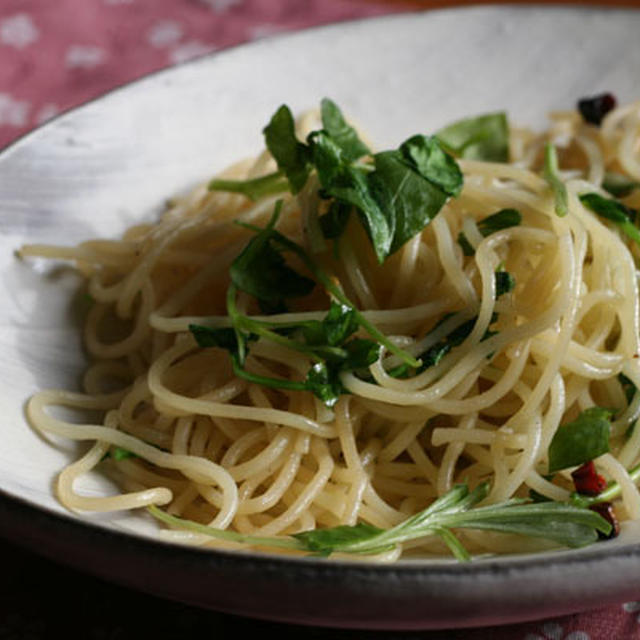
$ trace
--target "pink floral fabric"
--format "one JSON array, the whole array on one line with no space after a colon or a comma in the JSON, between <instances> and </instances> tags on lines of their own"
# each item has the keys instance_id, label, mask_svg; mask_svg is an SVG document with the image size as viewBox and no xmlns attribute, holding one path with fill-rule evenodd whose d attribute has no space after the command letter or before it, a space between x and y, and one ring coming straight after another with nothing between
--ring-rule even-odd
<instances>
[{"instance_id":1,"label":"pink floral fabric","mask_svg":"<svg viewBox=\"0 0 640 640\"><path fill-rule=\"evenodd\" d=\"M185 61L190 58L269 35L342 20L384 14L410 7L399 2L352 0L0 0L0 148L59 113L150 72ZM59 628L58 610L54 606L57 597L63 610L74 593L82 605L83 628L87 638L125 638L142 637L179 637L199 631L236 633L263 628L291 638L303 636L341 638L368 637L347 632L297 629L229 617L156 600L142 594L136 594L56 566L10 545L1 545L0 554L4 577L0 584L0 638L38 639L67 635L70 630ZM640 637L640 600L560 618L487 629L406 634L412 638L450 638L512 640L605 640ZM137 633L142 617L145 625Z\"/></svg>"},{"instance_id":2,"label":"pink floral fabric","mask_svg":"<svg viewBox=\"0 0 640 640\"><path fill-rule=\"evenodd\" d=\"M268 35L341 20L386 13L392 9L380 3L350 0L10 0L1 0L0 5L0 149L22 134L60 112L102 94L110 89L158 69L182 62L190 58ZM394 3L396 11L402 3Z\"/></svg>"}]
</instances>

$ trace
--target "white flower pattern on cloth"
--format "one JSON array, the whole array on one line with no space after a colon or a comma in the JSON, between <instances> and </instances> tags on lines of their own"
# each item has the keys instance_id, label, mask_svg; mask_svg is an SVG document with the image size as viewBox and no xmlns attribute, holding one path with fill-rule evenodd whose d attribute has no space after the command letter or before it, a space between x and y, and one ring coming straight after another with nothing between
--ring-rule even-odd
<instances>
[{"instance_id":1,"label":"white flower pattern on cloth","mask_svg":"<svg viewBox=\"0 0 640 640\"><path fill-rule=\"evenodd\" d=\"M540 633L528 633L524 638L524 640L591 640L591 636L586 631L573 631L565 635L562 626L556 623L550 622L542 625L540 629Z\"/></svg>"},{"instance_id":2,"label":"white flower pattern on cloth","mask_svg":"<svg viewBox=\"0 0 640 640\"><path fill-rule=\"evenodd\" d=\"M183 34L183 27L177 22L173 20L163 20L154 24L149 31L147 37L147 41L153 46L159 48L166 47L179 42Z\"/></svg>"},{"instance_id":3,"label":"white flower pattern on cloth","mask_svg":"<svg viewBox=\"0 0 640 640\"><path fill-rule=\"evenodd\" d=\"M65 54L65 63L68 68L81 68L90 69L98 66L106 59L107 55L105 51L97 46L89 45L71 45Z\"/></svg>"},{"instance_id":4,"label":"white flower pattern on cloth","mask_svg":"<svg viewBox=\"0 0 640 640\"><path fill-rule=\"evenodd\" d=\"M23 49L38 40L39 36L39 31L32 19L28 14L21 13L5 18L0 24L0 43L19 49Z\"/></svg>"},{"instance_id":5,"label":"white flower pattern on cloth","mask_svg":"<svg viewBox=\"0 0 640 640\"><path fill-rule=\"evenodd\" d=\"M0 93L0 126L22 127L26 125L28 120L28 115L30 108L30 104L25 101L21 101L14 98L10 95L5 93Z\"/></svg>"}]
</instances>

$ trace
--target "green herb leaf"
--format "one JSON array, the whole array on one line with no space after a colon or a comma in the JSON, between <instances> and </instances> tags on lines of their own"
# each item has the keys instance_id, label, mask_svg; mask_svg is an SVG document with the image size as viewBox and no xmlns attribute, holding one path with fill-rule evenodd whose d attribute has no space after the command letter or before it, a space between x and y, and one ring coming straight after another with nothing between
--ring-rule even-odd
<instances>
[{"instance_id":1,"label":"green herb leaf","mask_svg":"<svg viewBox=\"0 0 640 640\"><path fill-rule=\"evenodd\" d=\"M355 338L343 344L346 355L344 360L341 364L341 370L346 371L358 370L368 367L379 359L382 349L382 345L372 340L361 338Z\"/></svg>"},{"instance_id":2,"label":"green herb leaf","mask_svg":"<svg viewBox=\"0 0 640 640\"><path fill-rule=\"evenodd\" d=\"M382 262L389 254L394 233L395 222L391 215L382 209L376 191L376 185L372 183L369 170L350 164L344 156L340 148L324 131L312 133L309 138L311 146L313 160L324 195L338 200L344 206L351 206L357 209L367 231L379 261Z\"/></svg>"},{"instance_id":3,"label":"green herb leaf","mask_svg":"<svg viewBox=\"0 0 640 640\"><path fill-rule=\"evenodd\" d=\"M606 198L596 193L591 193L581 194L580 199L584 205L602 217L617 223L635 222L637 212L614 199Z\"/></svg>"},{"instance_id":4,"label":"green herb leaf","mask_svg":"<svg viewBox=\"0 0 640 640\"><path fill-rule=\"evenodd\" d=\"M109 451L106 452L102 458L101 461L111 458L116 461L124 460L130 458L135 458L139 456L130 451L124 448L116 446L112 446Z\"/></svg>"},{"instance_id":5,"label":"green herb leaf","mask_svg":"<svg viewBox=\"0 0 640 640\"><path fill-rule=\"evenodd\" d=\"M454 158L445 152L435 136L429 137L422 135L415 135L402 143L399 149L405 160L415 172L436 186L446 194L455 197L461 192L463 184L463 174Z\"/></svg>"},{"instance_id":6,"label":"green herb leaf","mask_svg":"<svg viewBox=\"0 0 640 640\"><path fill-rule=\"evenodd\" d=\"M359 325L356 316L355 311L352 307L332 301L328 313L322 321L312 321L305 323L302 329L307 343L313 345L324 344L335 346L342 344L345 340L357 330Z\"/></svg>"},{"instance_id":7,"label":"green herb leaf","mask_svg":"<svg viewBox=\"0 0 640 640\"><path fill-rule=\"evenodd\" d=\"M332 100L325 98L321 101L321 116L323 127L327 133L339 147L347 160L356 160L370 153L369 148L360 139L355 129L346 122L340 109Z\"/></svg>"},{"instance_id":8,"label":"green herb leaf","mask_svg":"<svg viewBox=\"0 0 640 640\"><path fill-rule=\"evenodd\" d=\"M285 174L290 184L292 193L296 194L304 187L310 171L309 164L309 152L307 147L297 139L295 131L295 124L293 116L290 110L286 105L282 105L272 117L270 121L263 131L267 148L275 159L279 169Z\"/></svg>"},{"instance_id":9,"label":"green herb leaf","mask_svg":"<svg viewBox=\"0 0 640 640\"><path fill-rule=\"evenodd\" d=\"M390 549L404 542L434 535L441 537L459 560L468 560L470 556L451 531L464 528L486 530L544 538L569 547L579 547L597 541L597 532L608 534L612 527L604 518L589 509L569 504L552 502L532 503L516 500L480 507L475 506L488 495L488 484L483 483L470 492L466 484L457 485L427 508L388 530L384 530L366 523L301 532L290 537L276 537L270 538L251 536L214 528L171 516L153 506L148 509L152 515L170 525L185 528L217 538L249 544L294 549L325 556L338 552L352 554L371 554Z\"/></svg>"},{"instance_id":10,"label":"green herb leaf","mask_svg":"<svg viewBox=\"0 0 640 640\"><path fill-rule=\"evenodd\" d=\"M508 272L503 270L499 270L495 272L496 299L507 293L511 292L515 287L516 282L514 276Z\"/></svg>"},{"instance_id":11,"label":"green herb leaf","mask_svg":"<svg viewBox=\"0 0 640 640\"><path fill-rule=\"evenodd\" d=\"M558 216L562 217L568 214L568 195L566 187L559 175L557 152L555 148L552 144L548 143L545 146L545 150L543 176L551 188L554 196L555 204L555 211Z\"/></svg>"},{"instance_id":12,"label":"green herb leaf","mask_svg":"<svg viewBox=\"0 0 640 640\"><path fill-rule=\"evenodd\" d=\"M249 342L257 339L258 335L231 328L215 328L194 324L190 324L188 328L195 339L197 344L202 348L212 348L216 347L228 351L231 355L236 357L239 363L243 364L246 357Z\"/></svg>"},{"instance_id":13,"label":"green herb leaf","mask_svg":"<svg viewBox=\"0 0 640 640\"><path fill-rule=\"evenodd\" d=\"M513 534L548 539L567 547L583 547L598 540L597 531L608 533L612 526L599 516L593 519L594 512L568 504L553 502L538 502L538 503L501 507L482 507L465 514L462 523L456 522L455 516L451 520L451 527L467 528Z\"/></svg>"},{"instance_id":14,"label":"green herb leaf","mask_svg":"<svg viewBox=\"0 0 640 640\"><path fill-rule=\"evenodd\" d=\"M334 200L331 203L327 212L319 217L320 228L324 237L328 239L335 239L341 236L347 226L351 212L353 208L351 204Z\"/></svg>"},{"instance_id":15,"label":"green herb leaf","mask_svg":"<svg viewBox=\"0 0 640 640\"><path fill-rule=\"evenodd\" d=\"M417 135L404 142L398 150L379 153L374 155L375 171L368 176L373 191L390 221L389 226L393 232L389 253L393 253L411 238L422 231L441 209L450 196L457 196L462 188L463 177L458 165L452 157L445 153L435 138Z\"/></svg>"},{"instance_id":16,"label":"green herb leaf","mask_svg":"<svg viewBox=\"0 0 640 640\"><path fill-rule=\"evenodd\" d=\"M509 162L509 130L507 118L505 112L498 112L470 118L463 119L453 123L437 132L437 137L444 146L458 156L466 159L497 162Z\"/></svg>"},{"instance_id":17,"label":"green herb leaf","mask_svg":"<svg viewBox=\"0 0 640 640\"><path fill-rule=\"evenodd\" d=\"M309 294L315 286L315 281L299 274L287 265L283 256L281 246L274 242L273 227L277 218L278 209L269 225L253 237L231 265L230 274L232 282L238 289L246 292L258 299L272 303L279 303L284 299L301 297Z\"/></svg>"},{"instance_id":18,"label":"green herb leaf","mask_svg":"<svg viewBox=\"0 0 640 640\"><path fill-rule=\"evenodd\" d=\"M448 198L447 194L408 165L400 151L389 151L375 155L376 172L369 177L370 182L374 183L376 196L382 204L382 210L386 212L392 222L389 224L393 231L390 245L384 256L394 253L408 240L420 232L440 210Z\"/></svg>"},{"instance_id":19,"label":"green herb leaf","mask_svg":"<svg viewBox=\"0 0 640 640\"><path fill-rule=\"evenodd\" d=\"M330 99L323 99L321 106L323 129L309 133L305 145L296 138L293 116L286 105L281 106L264 129L266 144L278 164L279 172L288 178L292 193L298 193L304 185L311 170L315 168L321 187L321 197L335 200L329 211L321 220L321 227L326 238L337 238L344 229L351 209L355 208L368 233L379 262L383 261L424 227L439 211L449 197L458 195L462 187L463 176L455 160L443 150L437 138L417 135L404 142L398 150L383 152L374 156L374 164L355 161L370 153L353 128L347 124L339 108Z\"/></svg>"},{"instance_id":20,"label":"green herb leaf","mask_svg":"<svg viewBox=\"0 0 640 640\"><path fill-rule=\"evenodd\" d=\"M383 530L366 523L361 523L352 526L344 525L331 528L314 530L302 532L293 535L294 538L302 543L307 550L322 555L329 555L342 547L349 546L355 543L359 543L368 541L372 538L383 533Z\"/></svg>"},{"instance_id":21,"label":"green herb leaf","mask_svg":"<svg viewBox=\"0 0 640 640\"><path fill-rule=\"evenodd\" d=\"M357 209L363 221L380 263L409 239L421 231L440 210L450 195L458 195L462 185L462 175L456 162L442 150L435 139L416 135L403 144L399 150L382 152L374 155L374 170L367 169L350 164L339 146L324 132L315 132L309 138L313 159L324 194Z\"/></svg>"},{"instance_id":22,"label":"green herb leaf","mask_svg":"<svg viewBox=\"0 0 640 640\"><path fill-rule=\"evenodd\" d=\"M117 461L127 459L133 457L138 457L134 453L128 450L121 447L115 447L112 452L112 457Z\"/></svg>"},{"instance_id":23,"label":"green herb leaf","mask_svg":"<svg viewBox=\"0 0 640 640\"><path fill-rule=\"evenodd\" d=\"M550 444L548 452L550 473L571 467L578 466L594 459L610 450L609 441L611 426L610 421L611 411L600 407L593 407L582 412L576 420L558 428Z\"/></svg>"},{"instance_id":24,"label":"green herb leaf","mask_svg":"<svg viewBox=\"0 0 640 640\"><path fill-rule=\"evenodd\" d=\"M640 230L636 227L635 223L637 216L637 211L626 206L614 199L606 198L594 192L590 192L579 196L581 203L599 216L613 222L617 225L621 232L640 245Z\"/></svg>"},{"instance_id":25,"label":"green herb leaf","mask_svg":"<svg viewBox=\"0 0 640 640\"><path fill-rule=\"evenodd\" d=\"M323 402L326 406L331 407L335 405L344 390L338 375L338 369L328 366L324 361L313 365L309 371L305 383L305 388L310 391Z\"/></svg>"},{"instance_id":26,"label":"green herb leaf","mask_svg":"<svg viewBox=\"0 0 640 640\"><path fill-rule=\"evenodd\" d=\"M511 208L506 208L498 211L494 214L490 215L478 222L478 228L484 237L486 237L493 233L512 227L520 225L522 220L522 215L518 210Z\"/></svg>"}]
</instances>

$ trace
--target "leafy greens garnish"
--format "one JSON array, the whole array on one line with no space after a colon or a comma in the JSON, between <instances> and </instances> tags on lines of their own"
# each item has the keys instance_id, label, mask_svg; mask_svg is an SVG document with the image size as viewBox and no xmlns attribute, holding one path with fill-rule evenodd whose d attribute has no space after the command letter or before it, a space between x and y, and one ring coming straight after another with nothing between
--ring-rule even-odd
<instances>
[{"instance_id":1,"label":"leafy greens garnish","mask_svg":"<svg viewBox=\"0 0 640 640\"><path fill-rule=\"evenodd\" d=\"M445 148L461 158L494 162L509 162L509 127L505 112L498 112L470 118L466 118L453 123L437 132L436 136Z\"/></svg>"},{"instance_id":2,"label":"leafy greens garnish","mask_svg":"<svg viewBox=\"0 0 640 640\"><path fill-rule=\"evenodd\" d=\"M148 507L152 515L170 526L186 529L220 539L265 547L284 548L324 556L335 553L367 555L383 552L405 542L429 536L439 536L447 545L458 560L467 561L472 558L453 532L457 529L475 529L543 538L568 547L580 547L596 542L599 531L607 535L612 527L604 518L589 509L567 503L549 502L536 503L519 499L483 506L477 505L488 496L489 484L484 482L471 491L466 484L459 484L422 511L393 527L386 530L364 523L307 531L284 537L259 537L218 529L172 516L154 506Z\"/></svg>"},{"instance_id":3,"label":"leafy greens garnish","mask_svg":"<svg viewBox=\"0 0 640 640\"><path fill-rule=\"evenodd\" d=\"M387 255L393 253L412 237L421 231L440 210L450 196L458 196L463 184L462 173L452 157L444 152L434 137L414 136L400 146L399 150L379 153L374 156L375 171L368 176L372 192L389 216L392 235ZM383 254L378 252L379 259L384 258Z\"/></svg>"},{"instance_id":4,"label":"leafy greens garnish","mask_svg":"<svg viewBox=\"0 0 640 640\"><path fill-rule=\"evenodd\" d=\"M346 122L341 111L335 103L326 98L321 101L321 118L324 129L327 133L341 149L344 156L350 160L356 160L371 153L366 144L360 139L355 129Z\"/></svg>"},{"instance_id":5,"label":"leafy greens garnish","mask_svg":"<svg viewBox=\"0 0 640 640\"><path fill-rule=\"evenodd\" d=\"M280 107L263 130L266 146L276 162L278 170L266 176L246 181L213 179L208 188L238 192L254 198L287 190L296 195L303 189L312 171L318 175L321 197L330 201L329 212L322 217L321 227L327 238L335 238L340 235L352 210L357 213L368 234L377 258L381 263L427 225L449 198L459 194L463 183L462 172L454 159L443 150L438 138L419 135L410 138L397 149L373 154L346 120L337 104L326 98L321 103L322 129L310 133L304 142L297 139L293 115L285 104Z\"/></svg>"},{"instance_id":6,"label":"leafy greens garnish","mask_svg":"<svg viewBox=\"0 0 640 640\"><path fill-rule=\"evenodd\" d=\"M268 387L292 390L311 391L328 406L333 406L344 390L339 377L345 371L362 372L379 358L384 348L400 357L402 363L387 373L401 378L413 371L417 373L436 364L454 347L460 345L473 330L477 318L469 319L430 348L417 359L397 347L367 321L326 274L315 263L302 247L279 233L275 228L280 209L279 202L272 218L264 229L250 227L256 234L231 266L231 284L227 297L227 308L232 327L219 328L190 325L190 330L200 347L220 347L230 353L234 372L240 377ZM315 281L302 276L287 265L283 255L285 251L293 252L331 296L332 302L324 319L287 324L255 319L240 313L235 306L236 291L242 290L263 301L270 301L309 294ZM254 374L244 368L249 342L262 337L296 351L306 353L313 361L305 379L296 381ZM510 291L516 285L512 275L500 268L495 274L496 298ZM368 333L371 339L351 337L360 329ZM507 211L502 217L512 222L515 216ZM491 223L494 228L500 223L495 219ZM494 333L488 331L485 339Z\"/></svg>"},{"instance_id":7,"label":"leafy greens garnish","mask_svg":"<svg viewBox=\"0 0 640 640\"><path fill-rule=\"evenodd\" d=\"M305 249L276 230L281 205L280 201L265 228L243 225L255 233L230 269L231 281L227 294L228 327L189 326L198 346L220 348L228 351L235 374L242 378L271 388L309 391L331 408L344 392L340 376L348 371L361 376L387 350L401 362L388 375L404 376L433 366L471 334L478 318L466 319L417 358L395 345L370 323ZM322 128L301 141L297 138L294 119L286 104L279 108L264 129L265 142L278 167L272 174L244 181L213 179L209 188L239 192L253 199L284 192L300 193L314 173L324 207L317 221L324 238L338 239L354 214L364 225L379 263L396 251L409 239L421 231L450 199L462 191L463 175L453 156L486 161L509 161L508 125L504 112L459 121L431 136L415 135L393 150L372 153L334 103L326 98L321 105ZM169 515L152 505L151 514L171 526L181 527L222 539L254 545L289 549L325 556L335 553L375 554L425 536L438 536L460 561L471 557L453 531L468 528L544 538L564 546L579 547L596 541L599 533L609 534L613 526L587 506L618 494L621 489L613 482L599 497L572 496L572 503L517 499L479 506L488 495L490 486L484 482L471 491L465 483L457 486L422 511L386 531L366 523L303 532L287 537L259 537L221 530ZM549 472L581 464L609 451L610 412L597 407L584 412L574 422L559 428L549 448ZM291 322L252 317L240 311L235 301L239 291L253 296L261 309L286 310L285 301L310 294L318 285L329 295L330 305L323 319ZM256 374L246 359L255 340L268 340L309 357L309 371L295 380ZM567 214L567 190L559 174L555 147L547 144L543 174L553 191L557 215ZM477 223L483 237L521 223L520 212L506 208ZM635 227L631 210L595 203L588 193L582 203L625 228L628 223ZM496 299L516 286L512 275L500 267L495 273ZM458 238L467 256L474 251L462 233ZM297 262L307 273L303 275L294 266ZM640 465L631 472L640 478ZM490 328L482 339L495 334Z\"/></svg>"},{"instance_id":8,"label":"leafy greens garnish","mask_svg":"<svg viewBox=\"0 0 640 640\"><path fill-rule=\"evenodd\" d=\"M611 428L610 420L612 411L598 407L592 407L584 411L572 422L560 427L556 432L549 446L548 452L549 462L549 473L551 473L588 462L609 451L609 440Z\"/></svg>"},{"instance_id":9,"label":"leafy greens garnish","mask_svg":"<svg viewBox=\"0 0 640 640\"><path fill-rule=\"evenodd\" d=\"M359 215L367 231L379 262L397 250L408 240L421 231L440 210L449 197L457 195L462 188L463 176L456 162L443 151L435 138L419 135L404 142L397 150L385 151L373 155L373 164L357 164L325 130L310 133L308 141L312 159L317 172L323 195L343 205L352 207Z\"/></svg>"},{"instance_id":10,"label":"leafy greens garnish","mask_svg":"<svg viewBox=\"0 0 640 640\"><path fill-rule=\"evenodd\" d=\"M315 287L315 281L299 274L293 269L287 265L280 249L276 242L273 229L277 216L274 216L268 226L262 231L254 236L239 255L232 263L230 270L231 281L240 290L245 291L259 300L274 303L290 298L302 297L310 293Z\"/></svg>"},{"instance_id":11,"label":"leafy greens garnish","mask_svg":"<svg viewBox=\"0 0 640 640\"><path fill-rule=\"evenodd\" d=\"M227 311L232 327L210 327L193 324L188 327L198 345L203 348L216 347L229 351L234 372L238 377L272 388L312 392L328 406L333 406L345 391L340 381L341 372L363 370L378 360L384 348L399 357L406 366L419 367L421 362L394 344L362 315L326 273L313 261L304 248L278 232L275 227L281 208L280 200L268 225L264 228L248 227L256 233L230 267L231 283L227 292ZM324 319L290 323L257 319L240 312L236 305L236 297L239 290L254 296L258 301L278 302L285 298L293 298L307 295L317 283L324 287L331 299L330 307ZM246 369L245 364L251 342L261 338L266 339L292 350L306 354L311 359L311 366L304 380L292 380L256 374ZM294 253L315 279L304 277L286 263L284 252ZM369 338L353 337L360 329L369 334Z\"/></svg>"},{"instance_id":12,"label":"leafy greens garnish","mask_svg":"<svg viewBox=\"0 0 640 640\"><path fill-rule=\"evenodd\" d=\"M309 148L298 140L296 136L294 118L289 108L283 105L275 113L263 131L267 147L276 161L279 169L288 179L292 193L297 193L304 187L309 173Z\"/></svg>"},{"instance_id":13,"label":"leafy greens garnish","mask_svg":"<svg viewBox=\"0 0 640 640\"><path fill-rule=\"evenodd\" d=\"M375 341L359 338L334 340L330 338L319 341L315 326L299 325L303 333L310 328L315 338L312 342L296 341L284 336L276 330L264 328L263 323L244 316L246 325L255 325L254 329L264 336L277 341L291 349L308 353L313 362L303 382L254 374L243 368L244 360L241 354L240 340L246 354L247 342L251 339L255 339L257 335L225 328L219 329L192 324L188 327L200 347L218 347L229 351L235 375L244 379L270 388L300 391L310 391L328 406L333 406L345 391L339 378L341 371L352 371L367 368L380 357L382 346ZM322 324L326 322L332 323L336 320L327 320L338 306L333 305Z\"/></svg>"},{"instance_id":14,"label":"leafy greens garnish","mask_svg":"<svg viewBox=\"0 0 640 640\"><path fill-rule=\"evenodd\" d=\"M613 222L617 225L621 232L640 245L640 231L636 225L637 211L617 201L617 200L604 197L594 192L590 192L579 196L581 203L599 216Z\"/></svg>"}]
</instances>

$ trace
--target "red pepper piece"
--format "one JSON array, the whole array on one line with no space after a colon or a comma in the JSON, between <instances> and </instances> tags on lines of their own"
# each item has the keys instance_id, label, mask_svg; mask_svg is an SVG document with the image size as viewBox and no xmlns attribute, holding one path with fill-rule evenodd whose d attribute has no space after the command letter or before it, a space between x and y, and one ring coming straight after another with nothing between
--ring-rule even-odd
<instances>
[{"instance_id":1,"label":"red pepper piece","mask_svg":"<svg viewBox=\"0 0 640 640\"><path fill-rule=\"evenodd\" d=\"M607 486L605 478L601 475L597 473L593 461L589 461L572 472L572 476L575 488L578 493L589 496L595 496L602 492Z\"/></svg>"},{"instance_id":2,"label":"red pepper piece","mask_svg":"<svg viewBox=\"0 0 640 640\"><path fill-rule=\"evenodd\" d=\"M616 107L617 101L614 95L610 93L604 93L591 97L583 98L578 101L578 109L584 120L588 123L599 126L607 113Z\"/></svg>"},{"instance_id":3,"label":"red pepper piece","mask_svg":"<svg viewBox=\"0 0 640 640\"><path fill-rule=\"evenodd\" d=\"M590 506L589 509L596 512L612 525L611 531L608 535L600 532L598 532L598 537L601 539L609 539L617 537L619 535L620 529L619 523L614 510L613 505L609 502L602 502Z\"/></svg>"}]
</instances>

